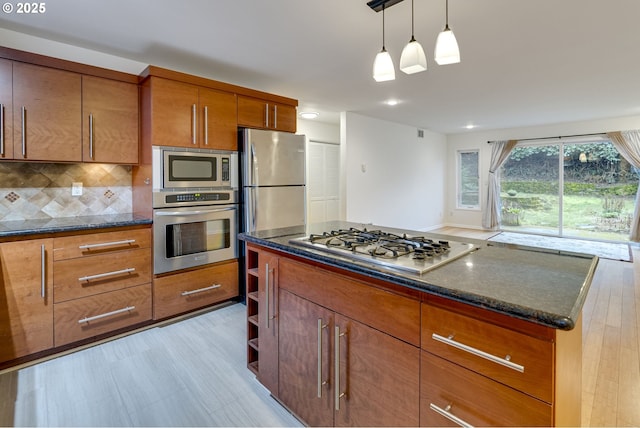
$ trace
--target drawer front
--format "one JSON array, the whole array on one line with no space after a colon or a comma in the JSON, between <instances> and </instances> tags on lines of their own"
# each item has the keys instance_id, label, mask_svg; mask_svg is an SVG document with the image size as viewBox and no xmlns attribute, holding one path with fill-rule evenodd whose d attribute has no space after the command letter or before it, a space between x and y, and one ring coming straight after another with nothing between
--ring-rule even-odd
<instances>
[{"instance_id":1,"label":"drawer front","mask_svg":"<svg viewBox=\"0 0 640 428\"><path fill-rule=\"evenodd\" d=\"M238 262L233 262L171 275L164 276L154 279L153 287L154 301L154 319L158 320L178 314L200 308L232 298L239 295L238 280Z\"/></svg>"},{"instance_id":2,"label":"drawer front","mask_svg":"<svg viewBox=\"0 0 640 428\"><path fill-rule=\"evenodd\" d=\"M553 343L534 338L514 331L427 304L423 304L422 319L422 348L434 354L550 403L553 396L553 357L554 347Z\"/></svg>"},{"instance_id":3,"label":"drawer front","mask_svg":"<svg viewBox=\"0 0 640 428\"><path fill-rule=\"evenodd\" d=\"M131 251L100 255L88 258L80 258L58 261L54 262L54 302L60 302L143 284L150 283L152 274L151 250L147 248Z\"/></svg>"},{"instance_id":4,"label":"drawer front","mask_svg":"<svg viewBox=\"0 0 640 428\"><path fill-rule=\"evenodd\" d=\"M422 351L421 363L420 426L461 426L463 422L473 426L553 426L552 406L532 397L426 352Z\"/></svg>"},{"instance_id":5,"label":"drawer front","mask_svg":"<svg viewBox=\"0 0 640 428\"><path fill-rule=\"evenodd\" d=\"M57 238L54 239L54 249L53 256L55 261L92 256L101 254L119 252L134 249L151 248L151 228L148 229L140 229L98 233Z\"/></svg>"},{"instance_id":6,"label":"drawer front","mask_svg":"<svg viewBox=\"0 0 640 428\"><path fill-rule=\"evenodd\" d=\"M416 346L420 346L420 302L372 286L334 273L283 258L279 259L278 286L329 309L345 315Z\"/></svg>"},{"instance_id":7,"label":"drawer front","mask_svg":"<svg viewBox=\"0 0 640 428\"><path fill-rule=\"evenodd\" d=\"M54 305L54 342L56 347L95 336L115 330L137 324L151 319L152 306L151 301L151 284L147 284L139 286L60 303Z\"/></svg>"}]
</instances>

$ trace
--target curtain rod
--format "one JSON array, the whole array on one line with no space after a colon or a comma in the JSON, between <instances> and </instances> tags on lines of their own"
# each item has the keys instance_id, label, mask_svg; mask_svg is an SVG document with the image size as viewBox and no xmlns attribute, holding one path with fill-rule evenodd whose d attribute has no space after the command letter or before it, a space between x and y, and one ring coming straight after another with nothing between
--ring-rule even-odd
<instances>
[{"instance_id":1,"label":"curtain rod","mask_svg":"<svg viewBox=\"0 0 640 428\"><path fill-rule=\"evenodd\" d=\"M545 137L537 138L517 139L518 142L523 141L547 140L551 139L555 139L570 138L577 137L598 136L604 136L607 134L604 132L600 133L582 134L580 134L561 136ZM494 141L487 141L488 144L490 144Z\"/></svg>"}]
</instances>

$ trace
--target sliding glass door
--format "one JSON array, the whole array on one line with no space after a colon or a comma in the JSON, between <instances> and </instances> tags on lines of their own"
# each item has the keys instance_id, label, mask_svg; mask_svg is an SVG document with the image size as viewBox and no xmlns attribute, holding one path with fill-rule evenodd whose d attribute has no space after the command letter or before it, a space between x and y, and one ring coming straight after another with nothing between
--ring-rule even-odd
<instances>
[{"instance_id":1,"label":"sliding glass door","mask_svg":"<svg viewBox=\"0 0 640 428\"><path fill-rule=\"evenodd\" d=\"M609 141L593 141L555 142L551 144L524 145L516 147L501 170L501 228L505 230L613 241L624 241L628 239L638 183L638 177L632 168Z\"/></svg>"}]
</instances>

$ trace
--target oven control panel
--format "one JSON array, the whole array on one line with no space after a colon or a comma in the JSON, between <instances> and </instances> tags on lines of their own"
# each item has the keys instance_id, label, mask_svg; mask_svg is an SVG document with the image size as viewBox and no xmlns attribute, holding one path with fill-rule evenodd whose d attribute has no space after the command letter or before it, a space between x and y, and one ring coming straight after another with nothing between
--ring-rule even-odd
<instances>
[{"instance_id":1,"label":"oven control panel","mask_svg":"<svg viewBox=\"0 0 640 428\"><path fill-rule=\"evenodd\" d=\"M230 193L209 192L211 193L193 193L173 194L165 196L165 202L171 204L171 203L190 202L195 202L210 201L214 202L219 201L230 201Z\"/></svg>"}]
</instances>

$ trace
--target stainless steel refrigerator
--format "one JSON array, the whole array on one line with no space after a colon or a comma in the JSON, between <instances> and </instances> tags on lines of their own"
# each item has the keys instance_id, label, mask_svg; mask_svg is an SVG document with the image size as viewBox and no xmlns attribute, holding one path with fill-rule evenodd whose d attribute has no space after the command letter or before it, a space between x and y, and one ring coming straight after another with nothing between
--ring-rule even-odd
<instances>
[{"instance_id":1,"label":"stainless steel refrigerator","mask_svg":"<svg viewBox=\"0 0 640 428\"><path fill-rule=\"evenodd\" d=\"M245 129L240 131L241 145L243 200L243 231L250 232L261 230L298 226L304 226L306 222L305 146L305 136L281 132L261 130Z\"/></svg>"}]
</instances>

